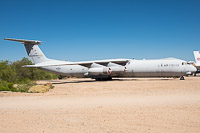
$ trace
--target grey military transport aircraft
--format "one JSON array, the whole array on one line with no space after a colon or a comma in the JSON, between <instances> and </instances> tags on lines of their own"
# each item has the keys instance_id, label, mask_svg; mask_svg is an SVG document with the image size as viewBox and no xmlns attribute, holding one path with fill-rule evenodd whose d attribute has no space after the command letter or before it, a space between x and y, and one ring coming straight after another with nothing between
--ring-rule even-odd
<instances>
[{"instance_id":1,"label":"grey military transport aircraft","mask_svg":"<svg viewBox=\"0 0 200 133\"><path fill-rule=\"evenodd\" d=\"M184 76L191 75L197 71L197 70L192 64L180 59L171 58L148 60L123 59L113 59L103 60L85 61L77 62L61 61L47 58L38 46L41 44L41 41L33 40L14 39L8 38L3 39L6 40L15 41L24 44L27 53L34 65L26 65L22 67L37 67L41 69L61 75L65 76L80 77L87 77L92 78L97 80L110 80L114 77L170 77L179 78L184 81Z\"/></svg>"}]
</instances>

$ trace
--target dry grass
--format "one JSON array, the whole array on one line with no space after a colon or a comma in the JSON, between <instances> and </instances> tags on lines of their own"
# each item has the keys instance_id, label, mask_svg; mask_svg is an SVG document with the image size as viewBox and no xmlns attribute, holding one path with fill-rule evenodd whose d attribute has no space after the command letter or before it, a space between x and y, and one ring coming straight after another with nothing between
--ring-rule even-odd
<instances>
[{"instance_id":1,"label":"dry grass","mask_svg":"<svg viewBox=\"0 0 200 133\"><path fill-rule=\"evenodd\" d=\"M52 85L51 83L47 83L44 85L40 85L32 86L29 90L28 92L33 93L43 93L47 92L54 87Z\"/></svg>"}]
</instances>

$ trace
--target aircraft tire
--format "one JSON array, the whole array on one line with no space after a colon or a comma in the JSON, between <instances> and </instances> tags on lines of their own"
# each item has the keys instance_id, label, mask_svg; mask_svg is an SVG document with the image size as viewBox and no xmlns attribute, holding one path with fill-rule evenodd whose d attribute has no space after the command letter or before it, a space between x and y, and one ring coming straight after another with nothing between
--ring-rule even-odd
<instances>
[{"instance_id":1,"label":"aircraft tire","mask_svg":"<svg viewBox=\"0 0 200 133\"><path fill-rule=\"evenodd\" d=\"M183 76L182 77L181 75L180 80L185 80Z\"/></svg>"},{"instance_id":2,"label":"aircraft tire","mask_svg":"<svg viewBox=\"0 0 200 133\"><path fill-rule=\"evenodd\" d=\"M63 77L64 76L60 75L58 77L59 80L63 79Z\"/></svg>"}]
</instances>

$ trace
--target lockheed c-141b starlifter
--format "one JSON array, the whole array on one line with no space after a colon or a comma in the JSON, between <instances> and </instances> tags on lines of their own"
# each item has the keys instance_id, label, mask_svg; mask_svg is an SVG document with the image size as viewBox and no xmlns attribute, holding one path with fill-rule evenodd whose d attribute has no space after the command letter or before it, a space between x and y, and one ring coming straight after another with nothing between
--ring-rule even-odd
<instances>
[{"instance_id":1,"label":"lockheed c-141b starlifter","mask_svg":"<svg viewBox=\"0 0 200 133\"><path fill-rule=\"evenodd\" d=\"M124 59L113 59L103 60L85 61L77 62L61 61L47 58L38 46L42 42L40 41L31 40L15 39L5 38L4 40L16 41L24 44L27 53L31 60L34 65L27 65L23 67L37 67L47 71L59 74L59 75L75 77L89 77L98 80L110 80L114 77L177 77L184 81L184 76L191 75L197 71L196 67L195 67L190 63L186 62L186 61L174 58L157 59L151 60L146 60Z\"/></svg>"}]
</instances>

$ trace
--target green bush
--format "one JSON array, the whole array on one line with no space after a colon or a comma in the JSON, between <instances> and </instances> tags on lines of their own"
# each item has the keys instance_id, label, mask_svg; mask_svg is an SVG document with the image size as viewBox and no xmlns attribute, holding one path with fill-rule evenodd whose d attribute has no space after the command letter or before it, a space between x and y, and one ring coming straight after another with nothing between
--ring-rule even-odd
<instances>
[{"instance_id":1,"label":"green bush","mask_svg":"<svg viewBox=\"0 0 200 133\"><path fill-rule=\"evenodd\" d=\"M4 81L0 81L0 91L10 91L17 92L17 90L13 85L13 83L11 83Z\"/></svg>"},{"instance_id":2,"label":"green bush","mask_svg":"<svg viewBox=\"0 0 200 133\"><path fill-rule=\"evenodd\" d=\"M12 62L5 60L7 61L0 61L0 91L12 91L16 92L17 91L24 92L28 92L28 90L34 83L33 81L39 80L56 79L58 78L58 75L54 74L41 70L37 68L23 68L22 66L26 65L30 65L32 64L30 60L28 58L24 58L18 61ZM19 84L18 85L17 87L12 86L15 84Z\"/></svg>"}]
</instances>

